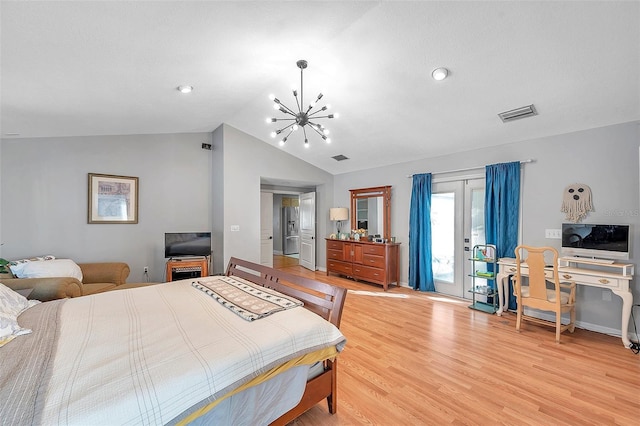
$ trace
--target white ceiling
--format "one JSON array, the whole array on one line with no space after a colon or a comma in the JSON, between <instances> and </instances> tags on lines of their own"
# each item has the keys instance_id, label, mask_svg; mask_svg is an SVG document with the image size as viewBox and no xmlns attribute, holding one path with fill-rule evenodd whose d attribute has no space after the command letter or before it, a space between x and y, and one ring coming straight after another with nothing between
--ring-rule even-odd
<instances>
[{"instance_id":1,"label":"white ceiling","mask_svg":"<svg viewBox=\"0 0 640 426\"><path fill-rule=\"evenodd\" d=\"M341 119L328 121L333 142L328 145L310 134L310 149L304 149L302 133L292 135L284 150L334 174L640 119L640 2L549 2L416 2L301 2L135 1L101 2L35 2L1 1L1 130L3 138L202 132L210 132L224 122L277 147L277 141L268 137L274 126L265 124L265 118L275 114L267 95L274 93L288 106L293 106L292 84L299 86L298 58L310 62L304 76L305 99L309 101L321 90ZM497 113L534 103L539 116L504 124ZM450 77L440 83L431 79L430 72L441 65L450 69ZM196 91L185 96L175 89L180 84L193 85ZM330 157L345 154L350 160L337 162Z\"/></svg>"}]
</instances>

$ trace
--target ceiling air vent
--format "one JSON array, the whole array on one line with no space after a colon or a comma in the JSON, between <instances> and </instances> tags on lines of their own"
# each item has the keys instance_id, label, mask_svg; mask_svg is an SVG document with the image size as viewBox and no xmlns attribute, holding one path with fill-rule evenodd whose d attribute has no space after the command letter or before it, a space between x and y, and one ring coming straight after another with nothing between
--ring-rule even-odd
<instances>
[{"instance_id":1,"label":"ceiling air vent","mask_svg":"<svg viewBox=\"0 0 640 426\"><path fill-rule=\"evenodd\" d=\"M526 106L522 107L508 111L497 114L504 123L524 118L537 115L537 112L533 104Z\"/></svg>"},{"instance_id":2,"label":"ceiling air vent","mask_svg":"<svg viewBox=\"0 0 640 426\"><path fill-rule=\"evenodd\" d=\"M349 158L341 154L339 155L333 156L332 158L337 161L341 161L349 159Z\"/></svg>"}]
</instances>

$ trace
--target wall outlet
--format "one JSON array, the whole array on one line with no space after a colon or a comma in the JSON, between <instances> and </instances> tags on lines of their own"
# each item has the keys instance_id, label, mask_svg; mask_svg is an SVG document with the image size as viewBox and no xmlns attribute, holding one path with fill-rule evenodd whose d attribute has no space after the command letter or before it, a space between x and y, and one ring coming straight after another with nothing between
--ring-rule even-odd
<instances>
[{"instance_id":1,"label":"wall outlet","mask_svg":"<svg viewBox=\"0 0 640 426\"><path fill-rule=\"evenodd\" d=\"M148 268L149 270L148 266L145 266L144 268L144 272L145 274L148 273Z\"/></svg>"},{"instance_id":2,"label":"wall outlet","mask_svg":"<svg viewBox=\"0 0 640 426\"><path fill-rule=\"evenodd\" d=\"M562 237L562 230L560 229L546 229L545 232L545 238L550 239L561 239Z\"/></svg>"}]
</instances>

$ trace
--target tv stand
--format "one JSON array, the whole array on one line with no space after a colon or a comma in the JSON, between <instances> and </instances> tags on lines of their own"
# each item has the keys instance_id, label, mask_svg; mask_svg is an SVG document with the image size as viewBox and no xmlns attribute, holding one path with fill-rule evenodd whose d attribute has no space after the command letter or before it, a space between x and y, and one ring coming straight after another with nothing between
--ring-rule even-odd
<instances>
[{"instance_id":1,"label":"tv stand","mask_svg":"<svg viewBox=\"0 0 640 426\"><path fill-rule=\"evenodd\" d=\"M560 281L572 281L579 285L611 289L610 290L622 299L621 330L621 339L626 348L631 348L631 342L628 336L629 321L633 304L633 296L629 286L634 274L634 264L613 263L607 264L595 262L591 259L585 258L561 257L558 262L558 271ZM497 312L498 317L506 310L505 303L508 299L508 279L510 275L514 275L517 269L516 260L512 258L501 258L498 263L499 270L496 281L499 295L499 308ZM521 266L522 275L528 275L528 267ZM553 268L549 266L547 273L550 279L553 273Z\"/></svg>"},{"instance_id":2,"label":"tv stand","mask_svg":"<svg viewBox=\"0 0 640 426\"><path fill-rule=\"evenodd\" d=\"M208 276L208 257L200 257L196 258L192 257L184 258L171 258L167 261L166 268L166 274L167 282L185 279L198 278Z\"/></svg>"}]
</instances>

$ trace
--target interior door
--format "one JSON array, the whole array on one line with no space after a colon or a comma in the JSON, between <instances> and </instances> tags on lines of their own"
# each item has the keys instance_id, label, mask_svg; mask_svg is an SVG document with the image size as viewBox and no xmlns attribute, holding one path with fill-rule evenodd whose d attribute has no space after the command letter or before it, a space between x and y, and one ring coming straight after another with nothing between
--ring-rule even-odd
<instances>
[{"instance_id":1,"label":"interior door","mask_svg":"<svg viewBox=\"0 0 640 426\"><path fill-rule=\"evenodd\" d=\"M471 272L470 251L474 244L481 244L485 243L484 230L484 179L467 179L458 181L440 182L432 184L432 203L431 207L433 270L436 291L453 296L465 298L471 298L469 291L472 285L470 276Z\"/></svg>"},{"instance_id":2,"label":"interior door","mask_svg":"<svg viewBox=\"0 0 640 426\"><path fill-rule=\"evenodd\" d=\"M260 264L271 267L273 266L273 194L269 192L261 192L260 205L260 239L261 243L260 254Z\"/></svg>"},{"instance_id":3,"label":"interior door","mask_svg":"<svg viewBox=\"0 0 640 426\"><path fill-rule=\"evenodd\" d=\"M300 208L299 212L300 232L300 253L299 257L300 265L313 271L316 271L316 211L315 200L316 196L315 192L305 193L300 195Z\"/></svg>"}]
</instances>

